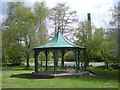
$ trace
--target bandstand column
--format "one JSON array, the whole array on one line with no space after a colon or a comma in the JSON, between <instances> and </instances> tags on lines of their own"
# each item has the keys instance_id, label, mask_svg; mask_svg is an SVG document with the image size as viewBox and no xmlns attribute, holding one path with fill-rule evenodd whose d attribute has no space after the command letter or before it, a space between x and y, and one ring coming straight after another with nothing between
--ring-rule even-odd
<instances>
[{"instance_id":1,"label":"bandstand column","mask_svg":"<svg viewBox=\"0 0 120 90\"><path fill-rule=\"evenodd\" d=\"M54 50L53 54L54 56L54 74L56 74L57 68L57 50Z\"/></svg>"},{"instance_id":2,"label":"bandstand column","mask_svg":"<svg viewBox=\"0 0 120 90\"><path fill-rule=\"evenodd\" d=\"M87 60L86 56L87 58L86 49L84 49L83 53L84 51L84 70L86 70L87 66L87 62L88 64Z\"/></svg>"},{"instance_id":3,"label":"bandstand column","mask_svg":"<svg viewBox=\"0 0 120 90\"><path fill-rule=\"evenodd\" d=\"M63 49L62 54L62 59L61 66L64 71L64 55L65 53Z\"/></svg>"},{"instance_id":4,"label":"bandstand column","mask_svg":"<svg viewBox=\"0 0 120 90\"><path fill-rule=\"evenodd\" d=\"M78 73L78 57L79 59L78 54L78 49L75 50L76 62L76 73Z\"/></svg>"},{"instance_id":5,"label":"bandstand column","mask_svg":"<svg viewBox=\"0 0 120 90\"><path fill-rule=\"evenodd\" d=\"M49 51L45 50L46 62L46 70L47 72L47 68L48 58L48 52Z\"/></svg>"},{"instance_id":6,"label":"bandstand column","mask_svg":"<svg viewBox=\"0 0 120 90\"><path fill-rule=\"evenodd\" d=\"M38 51L36 49L35 52L34 57L35 61L34 59L35 63L35 72L38 73Z\"/></svg>"},{"instance_id":7,"label":"bandstand column","mask_svg":"<svg viewBox=\"0 0 120 90\"><path fill-rule=\"evenodd\" d=\"M80 68L80 51L78 51L78 72Z\"/></svg>"}]
</instances>

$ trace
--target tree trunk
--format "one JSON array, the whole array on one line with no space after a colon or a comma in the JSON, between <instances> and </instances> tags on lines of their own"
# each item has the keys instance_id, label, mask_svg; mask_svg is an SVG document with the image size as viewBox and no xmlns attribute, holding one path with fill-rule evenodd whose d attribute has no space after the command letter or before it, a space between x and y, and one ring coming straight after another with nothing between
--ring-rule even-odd
<instances>
[{"instance_id":1,"label":"tree trunk","mask_svg":"<svg viewBox=\"0 0 120 90\"><path fill-rule=\"evenodd\" d=\"M103 57L104 63L105 61L106 69L110 68L109 67L109 62L106 58L103 51L102 50L100 51Z\"/></svg>"},{"instance_id":2,"label":"tree trunk","mask_svg":"<svg viewBox=\"0 0 120 90\"><path fill-rule=\"evenodd\" d=\"M105 63L106 65L106 69L108 69L109 65L108 61L106 59Z\"/></svg>"},{"instance_id":3,"label":"tree trunk","mask_svg":"<svg viewBox=\"0 0 120 90\"><path fill-rule=\"evenodd\" d=\"M31 66L29 64L29 52L26 52L26 67L27 67Z\"/></svg>"}]
</instances>

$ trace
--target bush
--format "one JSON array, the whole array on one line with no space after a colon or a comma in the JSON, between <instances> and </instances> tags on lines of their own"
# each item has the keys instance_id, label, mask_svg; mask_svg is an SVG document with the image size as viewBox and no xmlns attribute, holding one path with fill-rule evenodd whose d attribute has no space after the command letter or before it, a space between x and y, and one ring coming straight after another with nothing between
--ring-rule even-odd
<instances>
[{"instance_id":1,"label":"bush","mask_svg":"<svg viewBox=\"0 0 120 90\"><path fill-rule=\"evenodd\" d=\"M50 53L48 55L48 60L53 60L53 55L54 54Z\"/></svg>"},{"instance_id":2,"label":"bush","mask_svg":"<svg viewBox=\"0 0 120 90\"><path fill-rule=\"evenodd\" d=\"M66 53L64 57L65 57L65 61L75 61L75 56L74 52L70 51Z\"/></svg>"},{"instance_id":3,"label":"bush","mask_svg":"<svg viewBox=\"0 0 120 90\"><path fill-rule=\"evenodd\" d=\"M38 56L38 58L41 62L41 60L43 61L47 60L46 59L45 53L41 52L40 52ZM52 53L48 53L48 60L52 60L53 58L53 54Z\"/></svg>"},{"instance_id":4,"label":"bush","mask_svg":"<svg viewBox=\"0 0 120 90\"><path fill-rule=\"evenodd\" d=\"M117 65L113 64L110 66L114 69L120 69L120 65L116 64Z\"/></svg>"}]
</instances>

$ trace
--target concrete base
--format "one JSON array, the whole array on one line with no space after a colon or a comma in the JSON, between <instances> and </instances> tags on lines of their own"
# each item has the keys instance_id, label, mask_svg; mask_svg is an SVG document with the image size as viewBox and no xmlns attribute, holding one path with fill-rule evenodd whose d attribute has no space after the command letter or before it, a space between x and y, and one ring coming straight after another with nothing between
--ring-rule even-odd
<instances>
[{"instance_id":1,"label":"concrete base","mask_svg":"<svg viewBox=\"0 0 120 90\"><path fill-rule=\"evenodd\" d=\"M85 71L86 72L81 72L77 73L64 71L57 71L57 74L54 74L54 71L41 71L37 73L35 72L31 73L34 75L41 78L43 77L44 78L70 78L79 77L87 75L89 75L89 72Z\"/></svg>"}]
</instances>

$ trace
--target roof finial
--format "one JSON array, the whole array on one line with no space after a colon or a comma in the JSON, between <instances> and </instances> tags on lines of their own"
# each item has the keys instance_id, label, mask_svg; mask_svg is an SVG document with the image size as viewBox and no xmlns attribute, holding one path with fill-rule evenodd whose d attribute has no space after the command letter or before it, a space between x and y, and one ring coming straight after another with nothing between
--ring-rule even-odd
<instances>
[{"instance_id":1,"label":"roof finial","mask_svg":"<svg viewBox=\"0 0 120 90\"><path fill-rule=\"evenodd\" d=\"M60 26L58 26L58 31L60 31Z\"/></svg>"}]
</instances>

